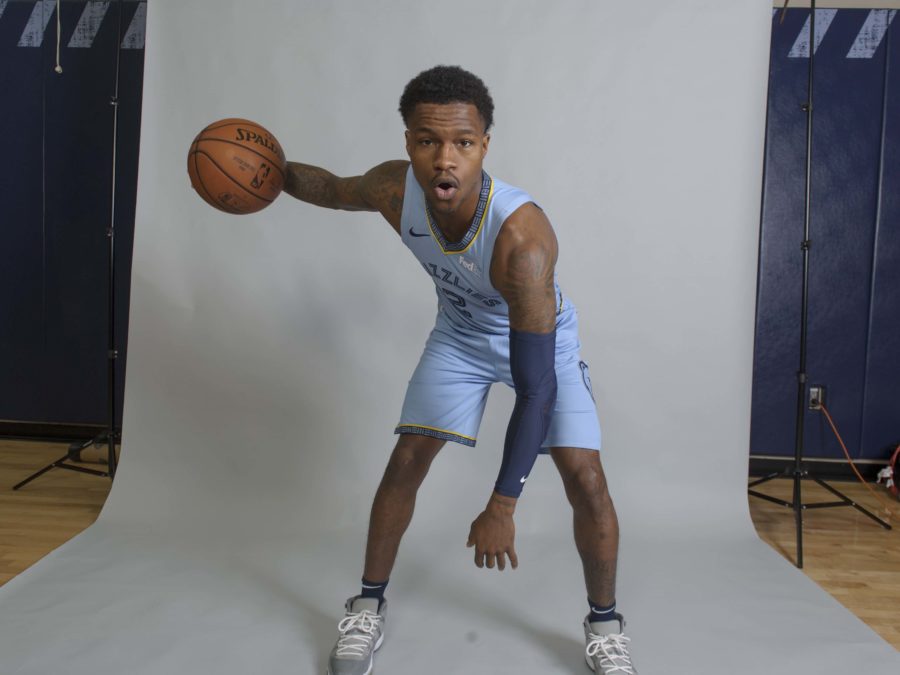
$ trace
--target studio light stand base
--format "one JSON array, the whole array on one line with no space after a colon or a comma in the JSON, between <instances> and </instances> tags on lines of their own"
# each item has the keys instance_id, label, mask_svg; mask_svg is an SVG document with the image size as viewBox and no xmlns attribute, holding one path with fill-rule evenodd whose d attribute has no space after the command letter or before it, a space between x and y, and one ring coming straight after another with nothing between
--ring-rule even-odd
<instances>
[{"instance_id":1,"label":"studio light stand base","mask_svg":"<svg viewBox=\"0 0 900 675\"><path fill-rule=\"evenodd\" d=\"M113 477L115 471L116 461L114 446L120 439L120 435L117 431L113 433L112 443L110 443L109 433L105 431L95 438L82 442L74 442L68 446L67 454L41 469L14 486L12 490L17 490L54 468L64 469L104 477ZM99 446L107 444L112 457L105 460L101 459L100 462L105 462L112 470L103 471L73 464L66 462L82 462L81 452L91 446Z\"/></svg>"},{"instance_id":2,"label":"studio light stand base","mask_svg":"<svg viewBox=\"0 0 900 675\"><path fill-rule=\"evenodd\" d=\"M810 475L807 470L802 469L798 472L789 470L773 473L748 483L748 493L753 496L793 510L801 510L840 507L852 507L877 523L885 529L892 530L891 525L820 478ZM793 479L795 484L803 480L810 480L821 486L841 501L817 502L805 504L801 501L791 502L751 489L776 478L786 478ZM795 495L800 493L795 489ZM802 567L802 561L797 567Z\"/></svg>"}]
</instances>

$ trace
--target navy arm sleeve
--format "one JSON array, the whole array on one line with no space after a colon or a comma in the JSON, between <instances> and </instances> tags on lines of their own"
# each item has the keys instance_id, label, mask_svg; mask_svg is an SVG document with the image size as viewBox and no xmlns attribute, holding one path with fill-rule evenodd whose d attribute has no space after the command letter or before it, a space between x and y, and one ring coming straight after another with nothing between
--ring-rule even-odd
<instances>
[{"instance_id":1,"label":"navy arm sleeve","mask_svg":"<svg viewBox=\"0 0 900 675\"><path fill-rule=\"evenodd\" d=\"M518 331L510 329L510 367L516 395L516 401L507 431L502 463L494 491L502 495L517 498L521 493L525 482L533 466L549 428L556 400L557 386L555 367L555 330L547 335Z\"/></svg>"}]
</instances>

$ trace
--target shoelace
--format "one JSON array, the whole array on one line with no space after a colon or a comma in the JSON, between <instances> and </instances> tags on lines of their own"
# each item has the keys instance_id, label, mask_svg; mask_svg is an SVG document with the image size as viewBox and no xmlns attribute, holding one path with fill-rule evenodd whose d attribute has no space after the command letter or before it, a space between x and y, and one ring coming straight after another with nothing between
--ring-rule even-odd
<instances>
[{"instance_id":1,"label":"shoelace","mask_svg":"<svg viewBox=\"0 0 900 675\"><path fill-rule=\"evenodd\" d=\"M364 657L371 646L374 635L383 618L367 609L357 613L347 614L339 623L338 628L341 635L337 643L336 656L353 656Z\"/></svg>"},{"instance_id":2,"label":"shoelace","mask_svg":"<svg viewBox=\"0 0 900 675\"><path fill-rule=\"evenodd\" d=\"M627 648L627 642L631 639L622 634L597 635L589 632L589 641L586 648L587 655L593 657L600 653L600 666L606 668L607 673L621 672L627 675L634 675L634 671Z\"/></svg>"}]
</instances>

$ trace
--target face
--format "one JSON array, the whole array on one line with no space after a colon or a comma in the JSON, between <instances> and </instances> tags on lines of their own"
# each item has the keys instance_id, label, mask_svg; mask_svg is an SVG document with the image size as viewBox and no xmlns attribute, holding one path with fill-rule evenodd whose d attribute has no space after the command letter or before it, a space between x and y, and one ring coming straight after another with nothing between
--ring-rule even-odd
<instances>
[{"instance_id":1,"label":"face","mask_svg":"<svg viewBox=\"0 0 900 675\"><path fill-rule=\"evenodd\" d=\"M406 147L416 180L424 191L429 205L436 216L457 216L461 219L471 218L476 207L482 183L482 164L487 151L490 138L484 128L484 123L476 107L468 103L433 104L419 103L410 117L406 134Z\"/></svg>"}]
</instances>

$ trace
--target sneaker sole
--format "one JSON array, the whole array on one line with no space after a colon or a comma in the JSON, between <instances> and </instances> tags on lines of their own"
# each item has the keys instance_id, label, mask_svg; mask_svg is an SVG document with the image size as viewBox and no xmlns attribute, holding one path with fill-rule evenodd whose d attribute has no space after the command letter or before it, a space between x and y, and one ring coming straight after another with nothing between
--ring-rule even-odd
<instances>
[{"instance_id":1,"label":"sneaker sole","mask_svg":"<svg viewBox=\"0 0 900 675\"><path fill-rule=\"evenodd\" d=\"M369 675L373 672L374 666L374 654L381 646L385 637L383 631L378 640L373 648L372 656L370 659L369 667L362 675ZM326 675L333 675L329 665L326 670Z\"/></svg>"}]
</instances>

